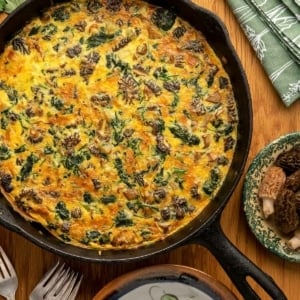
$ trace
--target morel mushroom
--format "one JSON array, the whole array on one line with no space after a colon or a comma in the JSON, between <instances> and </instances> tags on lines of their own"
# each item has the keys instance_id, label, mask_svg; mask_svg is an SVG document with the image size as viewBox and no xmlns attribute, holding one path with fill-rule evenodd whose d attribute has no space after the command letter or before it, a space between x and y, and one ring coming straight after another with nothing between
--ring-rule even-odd
<instances>
[{"instance_id":1,"label":"morel mushroom","mask_svg":"<svg viewBox=\"0 0 300 300\"><path fill-rule=\"evenodd\" d=\"M300 186L300 169L299 169L286 178L285 187L295 192L297 192L299 190Z\"/></svg>"},{"instance_id":2,"label":"morel mushroom","mask_svg":"<svg viewBox=\"0 0 300 300\"><path fill-rule=\"evenodd\" d=\"M294 172L299 169L300 169L300 147L298 146L299 147L295 147L290 150L279 155L275 163L277 164L275 165L282 167L285 171L290 173Z\"/></svg>"},{"instance_id":3,"label":"morel mushroom","mask_svg":"<svg viewBox=\"0 0 300 300\"><path fill-rule=\"evenodd\" d=\"M268 217L274 213L274 202L276 199L280 190L285 182L286 178L286 176L282 168L276 166L272 166L267 169L267 170L265 174L259 187L258 194L258 195L262 202L263 210L264 217L267 219Z\"/></svg>"},{"instance_id":4,"label":"morel mushroom","mask_svg":"<svg viewBox=\"0 0 300 300\"><path fill-rule=\"evenodd\" d=\"M287 243L288 247L294 250L295 250L300 247L300 228L297 228L294 233L293 237L290 239L289 239Z\"/></svg>"},{"instance_id":5,"label":"morel mushroom","mask_svg":"<svg viewBox=\"0 0 300 300\"><path fill-rule=\"evenodd\" d=\"M299 220L297 212L297 207L294 192L290 190L283 188L280 192L274 204L274 218L275 224L280 231L285 234L288 234L292 232L297 228L299 224Z\"/></svg>"}]
</instances>

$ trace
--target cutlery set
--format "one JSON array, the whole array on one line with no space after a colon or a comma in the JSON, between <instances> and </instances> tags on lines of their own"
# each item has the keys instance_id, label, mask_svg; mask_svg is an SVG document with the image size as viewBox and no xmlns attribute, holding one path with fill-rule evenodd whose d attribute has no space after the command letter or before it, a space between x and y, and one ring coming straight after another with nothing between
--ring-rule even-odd
<instances>
[{"instance_id":1,"label":"cutlery set","mask_svg":"<svg viewBox=\"0 0 300 300\"><path fill-rule=\"evenodd\" d=\"M57 262L43 277L30 294L29 300L39 300L43 299L48 300L75 300L77 294L82 280L83 276L67 267L63 264ZM15 300L15 295L18 285L18 280L17 275L13 266L3 249L0 245L0 295L9 300Z\"/></svg>"}]
</instances>

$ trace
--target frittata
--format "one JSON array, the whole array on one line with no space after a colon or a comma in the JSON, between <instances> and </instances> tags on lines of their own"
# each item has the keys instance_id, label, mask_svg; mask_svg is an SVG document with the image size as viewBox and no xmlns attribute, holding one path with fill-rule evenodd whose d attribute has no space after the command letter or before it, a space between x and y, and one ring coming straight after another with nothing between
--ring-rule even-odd
<instances>
[{"instance_id":1,"label":"frittata","mask_svg":"<svg viewBox=\"0 0 300 300\"><path fill-rule=\"evenodd\" d=\"M115 249L131 249L147 245L166 238L199 216L208 203L213 200L229 170L236 143L238 116L230 79L218 58L201 33L177 15L174 10L160 7L138 0L80 0L66 2L54 5L40 16L30 21L9 41L0 57L0 180L1 192L15 210L27 220L39 223L60 240L76 246L100 250Z\"/></svg>"}]
</instances>

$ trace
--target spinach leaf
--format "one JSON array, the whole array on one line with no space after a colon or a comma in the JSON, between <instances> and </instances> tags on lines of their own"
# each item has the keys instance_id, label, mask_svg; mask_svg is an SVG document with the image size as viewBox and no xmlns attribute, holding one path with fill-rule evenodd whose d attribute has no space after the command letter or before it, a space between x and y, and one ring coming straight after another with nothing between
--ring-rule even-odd
<instances>
[{"instance_id":1,"label":"spinach leaf","mask_svg":"<svg viewBox=\"0 0 300 300\"><path fill-rule=\"evenodd\" d=\"M52 16L55 21L59 21L63 22L69 19L70 18L70 14L68 10L67 11L66 7L62 6L63 7L60 7L54 10L51 16Z\"/></svg>"},{"instance_id":2,"label":"spinach leaf","mask_svg":"<svg viewBox=\"0 0 300 300\"><path fill-rule=\"evenodd\" d=\"M0 81L0 89L7 93L7 97L8 97L11 104L14 105L18 103L19 96L17 91L11 87L7 85L2 81Z\"/></svg>"},{"instance_id":3,"label":"spinach leaf","mask_svg":"<svg viewBox=\"0 0 300 300\"><path fill-rule=\"evenodd\" d=\"M55 107L56 109L60 111L62 110L64 106L64 102L60 99L56 97L52 97L51 100L51 106Z\"/></svg>"},{"instance_id":4,"label":"spinach leaf","mask_svg":"<svg viewBox=\"0 0 300 300\"><path fill-rule=\"evenodd\" d=\"M119 144L123 141L124 137L123 138L122 132L125 126L125 121L120 118L118 112L115 112L115 116L111 121L111 125L113 129L113 137L115 141L115 146Z\"/></svg>"},{"instance_id":5,"label":"spinach leaf","mask_svg":"<svg viewBox=\"0 0 300 300\"><path fill-rule=\"evenodd\" d=\"M198 137L195 135L190 133L187 129L176 122L175 122L173 126L169 127L170 132L177 138L179 138L183 143L188 145L190 146L195 145L199 145L200 141L199 137Z\"/></svg>"},{"instance_id":6,"label":"spinach leaf","mask_svg":"<svg viewBox=\"0 0 300 300\"><path fill-rule=\"evenodd\" d=\"M177 183L181 190L182 188L183 190L184 176L185 175L187 171L183 169L175 168L174 169L172 173L173 178L174 176L174 181Z\"/></svg>"},{"instance_id":7,"label":"spinach leaf","mask_svg":"<svg viewBox=\"0 0 300 300\"><path fill-rule=\"evenodd\" d=\"M36 26L32 27L32 28L29 33L28 35L31 36L36 35L39 31L41 26Z\"/></svg>"},{"instance_id":8,"label":"spinach leaf","mask_svg":"<svg viewBox=\"0 0 300 300\"><path fill-rule=\"evenodd\" d=\"M69 220L70 218L70 213L68 209L67 210L65 202L61 201L59 202L58 202L55 208L55 211L57 215L58 215L60 219L65 220Z\"/></svg>"},{"instance_id":9,"label":"spinach leaf","mask_svg":"<svg viewBox=\"0 0 300 300\"><path fill-rule=\"evenodd\" d=\"M143 140L139 138L132 138L130 139L129 139L127 144L133 151L135 155L135 156L143 154L142 153L142 152L140 148L140 142Z\"/></svg>"},{"instance_id":10,"label":"spinach leaf","mask_svg":"<svg viewBox=\"0 0 300 300\"><path fill-rule=\"evenodd\" d=\"M210 171L210 177L203 185L203 190L206 194L211 195L217 187L221 179L221 177L220 170L217 168L215 168Z\"/></svg>"},{"instance_id":11,"label":"spinach leaf","mask_svg":"<svg viewBox=\"0 0 300 300\"><path fill-rule=\"evenodd\" d=\"M39 159L37 156L32 153L31 153L27 158L20 171L20 180L23 181L31 174L33 166Z\"/></svg>"},{"instance_id":12,"label":"spinach leaf","mask_svg":"<svg viewBox=\"0 0 300 300\"><path fill-rule=\"evenodd\" d=\"M132 226L134 224L132 219L128 216L124 210L120 210L122 211L119 211L114 220L116 227L125 227Z\"/></svg>"},{"instance_id":13,"label":"spinach leaf","mask_svg":"<svg viewBox=\"0 0 300 300\"><path fill-rule=\"evenodd\" d=\"M118 56L113 53L111 53L106 55L106 64L107 68L112 69L119 69L121 73L122 73L125 75L127 74L130 68L129 64L121 60Z\"/></svg>"},{"instance_id":14,"label":"spinach leaf","mask_svg":"<svg viewBox=\"0 0 300 300\"><path fill-rule=\"evenodd\" d=\"M82 150L75 153L73 153L69 155L62 160L64 167L69 170L73 171L74 174L77 175L80 173L80 164L85 160L89 160L91 157L90 152L86 150Z\"/></svg>"},{"instance_id":15,"label":"spinach leaf","mask_svg":"<svg viewBox=\"0 0 300 300\"><path fill-rule=\"evenodd\" d=\"M14 150L15 153L21 153L26 151L26 147L27 146L23 145L19 147Z\"/></svg>"},{"instance_id":16,"label":"spinach leaf","mask_svg":"<svg viewBox=\"0 0 300 300\"><path fill-rule=\"evenodd\" d=\"M110 242L110 237L109 233L102 233L96 230L89 230L91 231L86 231L85 236L81 239L81 243L87 245L91 242L95 242L101 244L105 244Z\"/></svg>"},{"instance_id":17,"label":"spinach leaf","mask_svg":"<svg viewBox=\"0 0 300 300\"><path fill-rule=\"evenodd\" d=\"M136 213L138 212L138 210L145 208L149 208L155 211L159 211L159 209L158 207L154 205L148 204L139 200L134 200L136 201L130 201L126 203L127 207L131 210Z\"/></svg>"},{"instance_id":18,"label":"spinach leaf","mask_svg":"<svg viewBox=\"0 0 300 300\"><path fill-rule=\"evenodd\" d=\"M88 50L89 49L96 47L112 40L121 33L118 31L117 31L114 33L106 33L104 28L102 27L99 31L98 33L92 34L86 41Z\"/></svg>"},{"instance_id":19,"label":"spinach leaf","mask_svg":"<svg viewBox=\"0 0 300 300\"><path fill-rule=\"evenodd\" d=\"M43 151L45 155L49 155L54 153L55 152L53 148L51 146L47 146L43 149L45 150Z\"/></svg>"},{"instance_id":20,"label":"spinach leaf","mask_svg":"<svg viewBox=\"0 0 300 300\"><path fill-rule=\"evenodd\" d=\"M56 25L52 23L48 24L42 27L41 31L44 35L43 38L46 39L50 36L51 36L58 32L56 31L58 30Z\"/></svg>"},{"instance_id":21,"label":"spinach leaf","mask_svg":"<svg viewBox=\"0 0 300 300\"><path fill-rule=\"evenodd\" d=\"M103 204L115 203L117 199L115 195L108 195L101 197L101 199L100 199Z\"/></svg>"},{"instance_id":22,"label":"spinach leaf","mask_svg":"<svg viewBox=\"0 0 300 300\"><path fill-rule=\"evenodd\" d=\"M90 193L86 192L85 192L83 196L84 202L88 203L89 204L93 202L94 200L91 195Z\"/></svg>"},{"instance_id":23,"label":"spinach leaf","mask_svg":"<svg viewBox=\"0 0 300 300\"><path fill-rule=\"evenodd\" d=\"M10 150L5 144L1 144L3 145L0 145L0 160L6 160L10 158L11 156Z\"/></svg>"},{"instance_id":24,"label":"spinach leaf","mask_svg":"<svg viewBox=\"0 0 300 300\"><path fill-rule=\"evenodd\" d=\"M157 186L165 186L167 185L170 178L170 173L169 175L168 173L166 177L164 173L164 168L161 168L159 172L156 175L154 179L154 183L155 182Z\"/></svg>"},{"instance_id":25,"label":"spinach leaf","mask_svg":"<svg viewBox=\"0 0 300 300\"><path fill-rule=\"evenodd\" d=\"M116 169L118 173L118 175L122 182L123 182L130 188L134 186L134 184L130 183L130 176L127 174L126 173L123 167L123 163L121 159L120 158L116 158L114 162L114 166Z\"/></svg>"}]
</instances>

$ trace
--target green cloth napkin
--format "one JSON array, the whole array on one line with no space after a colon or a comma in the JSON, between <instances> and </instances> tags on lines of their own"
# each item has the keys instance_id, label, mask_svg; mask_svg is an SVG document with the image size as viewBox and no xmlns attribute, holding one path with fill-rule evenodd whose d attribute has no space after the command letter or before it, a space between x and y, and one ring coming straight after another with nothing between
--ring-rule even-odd
<instances>
[{"instance_id":1,"label":"green cloth napkin","mask_svg":"<svg viewBox=\"0 0 300 300\"><path fill-rule=\"evenodd\" d=\"M300 8L297 0L227 0L253 47L266 72L285 105L289 106L300 98L300 24L297 16Z\"/></svg>"},{"instance_id":2,"label":"green cloth napkin","mask_svg":"<svg viewBox=\"0 0 300 300\"><path fill-rule=\"evenodd\" d=\"M300 20L300 0L282 0L282 1L289 9L294 15L297 19L299 22Z\"/></svg>"}]
</instances>

